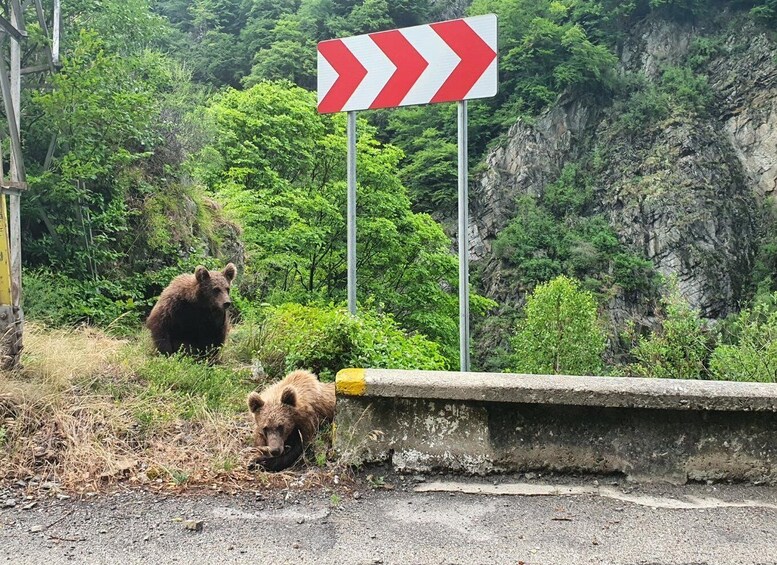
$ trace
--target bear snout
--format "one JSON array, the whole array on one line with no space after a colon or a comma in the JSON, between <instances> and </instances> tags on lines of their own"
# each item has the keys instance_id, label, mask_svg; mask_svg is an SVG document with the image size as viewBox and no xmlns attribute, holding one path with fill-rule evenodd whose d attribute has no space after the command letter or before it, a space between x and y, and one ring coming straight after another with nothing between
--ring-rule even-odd
<instances>
[{"instance_id":1,"label":"bear snout","mask_svg":"<svg viewBox=\"0 0 777 565\"><path fill-rule=\"evenodd\" d=\"M223 309L226 310L232 307L232 302L229 300L228 300L223 303Z\"/></svg>"},{"instance_id":2,"label":"bear snout","mask_svg":"<svg viewBox=\"0 0 777 565\"><path fill-rule=\"evenodd\" d=\"M283 452L284 448L285 447L281 445L280 447L274 447L269 449L269 452L272 457L276 457L281 455Z\"/></svg>"}]
</instances>

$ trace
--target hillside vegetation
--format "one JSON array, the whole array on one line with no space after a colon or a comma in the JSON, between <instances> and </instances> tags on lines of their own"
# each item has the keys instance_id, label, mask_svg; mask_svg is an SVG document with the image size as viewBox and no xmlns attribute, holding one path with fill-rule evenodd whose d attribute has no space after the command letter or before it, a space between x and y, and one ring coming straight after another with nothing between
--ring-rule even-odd
<instances>
[{"instance_id":1,"label":"hillside vegetation","mask_svg":"<svg viewBox=\"0 0 777 565\"><path fill-rule=\"evenodd\" d=\"M522 303L535 287L561 276L572 277L574 292L590 292L607 345L591 370L620 374L647 359L646 346L670 335L661 322L675 315L665 304L685 298L672 294L667 275L620 227L602 203L602 171L623 156L613 151L627 134L636 146L653 125L681 115L702 115L715 105L706 64L726 51L721 39L739 24L769 37L777 22L775 1L647 0L476 1L298 0L106 0L102 2L68 2L63 8L63 66L55 75L25 76L22 126L31 190L23 197L24 305L27 318L54 328L90 324L133 339L163 286L175 275L203 263L213 269L233 260L241 272L235 291L237 334L274 325L276 317L305 307L327 338L317 342L322 350L351 352L329 356L296 344L243 343L242 361L249 363L266 347L282 348L286 361L273 364L275 375L294 366L308 366L330 375L345 363L370 362L402 366L457 367L457 267L448 230L455 207L455 104L446 104L362 113L359 125L359 298L379 353L362 354L335 339L353 339L353 347L367 347L338 313L345 297L345 117L315 112L315 45L319 40L490 12L498 13L500 29L500 89L497 97L471 104L470 132L473 179L487 170L486 155L504 144L514 123L534 124L564 98L584 93L607 111L611 144L572 159L536 193L526 192L510 203L510 218L490 243L505 286L492 293L490 271L476 266L471 313L481 332L480 368L529 370L513 362L518 346L488 333L510 334L528 325ZM765 236L735 294L742 318L732 309L719 309L714 317L691 306L706 344L699 371L682 375L701 378L730 358L714 352L719 345L745 352L745 326L769 324L775 245ZM688 57L650 78L622 68L622 45L646 19L688 24L711 30L696 40ZM642 312L636 324L606 316L608 305L616 295ZM729 314L732 319L713 328L706 319ZM40 40L33 23L30 42ZM53 159L45 158L53 140Z\"/></svg>"}]
</instances>

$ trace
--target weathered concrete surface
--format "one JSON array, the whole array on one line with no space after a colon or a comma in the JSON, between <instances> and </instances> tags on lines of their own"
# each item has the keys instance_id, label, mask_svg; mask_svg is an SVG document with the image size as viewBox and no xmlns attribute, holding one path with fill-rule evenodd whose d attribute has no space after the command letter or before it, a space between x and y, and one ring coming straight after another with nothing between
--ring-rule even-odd
<instances>
[{"instance_id":1,"label":"weathered concrete surface","mask_svg":"<svg viewBox=\"0 0 777 565\"><path fill-rule=\"evenodd\" d=\"M474 474L538 470L622 473L633 480L683 483L687 481L724 480L777 483L777 385L753 385L742 383L524 375L368 370L339 374L335 446L349 463L389 462L399 471L449 470ZM362 375L363 387L352 386Z\"/></svg>"},{"instance_id":2,"label":"weathered concrete surface","mask_svg":"<svg viewBox=\"0 0 777 565\"><path fill-rule=\"evenodd\" d=\"M683 410L755 411L777 412L777 384L716 381L552 375L431 371L415 371L376 369L346 369L338 375L338 393L374 397L488 401L519 403L609 407L674 409Z\"/></svg>"}]
</instances>

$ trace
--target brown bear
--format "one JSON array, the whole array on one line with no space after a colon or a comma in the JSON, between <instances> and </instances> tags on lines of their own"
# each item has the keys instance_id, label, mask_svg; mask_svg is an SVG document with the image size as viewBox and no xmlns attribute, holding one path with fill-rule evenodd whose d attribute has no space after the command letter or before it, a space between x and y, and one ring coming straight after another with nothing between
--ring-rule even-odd
<instances>
[{"instance_id":1,"label":"brown bear","mask_svg":"<svg viewBox=\"0 0 777 565\"><path fill-rule=\"evenodd\" d=\"M156 349L163 354L172 354L180 350L200 356L216 354L225 341L229 328L228 309L231 305L230 286L237 272L234 264L230 263L221 271L210 271L202 266L196 267L194 274L183 274L173 279L169 285L164 289L146 321Z\"/></svg>"},{"instance_id":2,"label":"brown bear","mask_svg":"<svg viewBox=\"0 0 777 565\"><path fill-rule=\"evenodd\" d=\"M248 406L255 420L254 433L255 446L262 449L266 456L260 458L257 463L269 471L277 471L293 465L302 454L306 445L312 440L321 424L333 420L335 409L335 383L321 383L313 373L305 370L297 370L288 374L284 379L271 385L261 392L251 392L247 398Z\"/></svg>"}]
</instances>

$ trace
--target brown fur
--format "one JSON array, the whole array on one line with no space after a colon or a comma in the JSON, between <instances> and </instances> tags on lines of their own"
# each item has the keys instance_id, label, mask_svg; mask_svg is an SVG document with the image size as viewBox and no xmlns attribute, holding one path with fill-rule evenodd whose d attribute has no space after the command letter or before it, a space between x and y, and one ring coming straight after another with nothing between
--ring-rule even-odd
<instances>
[{"instance_id":1,"label":"brown fur","mask_svg":"<svg viewBox=\"0 0 777 565\"><path fill-rule=\"evenodd\" d=\"M334 418L335 406L335 383L321 383L313 373L303 370L297 370L260 392L254 391L248 395L247 404L255 419L254 439L256 446L262 448L272 457L281 457L292 433L298 433L301 438L303 446L312 440L321 424ZM290 461L287 466L294 462Z\"/></svg>"},{"instance_id":2,"label":"brown fur","mask_svg":"<svg viewBox=\"0 0 777 565\"><path fill-rule=\"evenodd\" d=\"M235 266L231 262L221 271L208 271L204 266L198 266L193 274L184 274L177 277L164 289L145 323L151 332L155 347L162 353L169 354L182 350L194 354L203 355L216 352L224 343L229 329L229 320L227 311L231 304L229 292L236 273Z\"/></svg>"}]
</instances>

